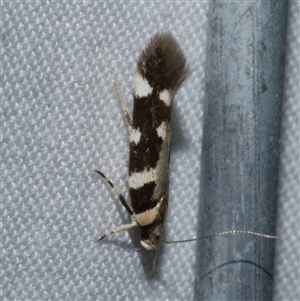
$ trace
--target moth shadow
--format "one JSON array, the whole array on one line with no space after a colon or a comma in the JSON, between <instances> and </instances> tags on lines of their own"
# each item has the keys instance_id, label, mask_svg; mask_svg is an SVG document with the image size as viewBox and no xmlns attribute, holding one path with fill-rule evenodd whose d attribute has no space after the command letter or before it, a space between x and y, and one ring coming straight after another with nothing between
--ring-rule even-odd
<instances>
[{"instance_id":1,"label":"moth shadow","mask_svg":"<svg viewBox=\"0 0 300 301\"><path fill-rule=\"evenodd\" d=\"M180 120L183 120L183 116L180 116L183 114L180 114L179 109L176 104L176 98L173 106L174 106L172 114L172 127L171 148L171 153L179 151L183 149L186 149L190 147L190 143L183 133L182 126Z\"/></svg>"}]
</instances>

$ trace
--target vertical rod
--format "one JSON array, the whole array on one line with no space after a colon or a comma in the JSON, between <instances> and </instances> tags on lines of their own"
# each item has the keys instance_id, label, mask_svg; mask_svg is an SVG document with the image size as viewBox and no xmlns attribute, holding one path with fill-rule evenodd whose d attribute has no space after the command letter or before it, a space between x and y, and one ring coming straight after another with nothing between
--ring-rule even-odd
<instances>
[{"instance_id":1,"label":"vertical rod","mask_svg":"<svg viewBox=\"0 0 300 301\"><path fill-rule=\"evenodd\" d=\"M281 114L282 108L287 2L266 1L226 2L212 1L209 15L207 81L207 98L205 103L202 160L202 175L200 236L231 230L247 230L274 235L276 219L276 196L278 177ZM196 282L196 300L272 300L274 250L276 241L249 235L231 235L198 242L198 266Z\"/></svg>"}]
</instances>

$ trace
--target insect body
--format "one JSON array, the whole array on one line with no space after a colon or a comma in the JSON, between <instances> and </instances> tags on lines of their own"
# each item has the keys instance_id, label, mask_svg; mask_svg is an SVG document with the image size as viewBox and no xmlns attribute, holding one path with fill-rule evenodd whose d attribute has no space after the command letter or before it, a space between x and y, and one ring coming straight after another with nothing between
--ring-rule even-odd
<instances>
[{"instance_id":1,"label":"insect body","mask_svg":"<svg viewBox=\"0 0 300 301\"><path fill-rule=\"evenodd\" d=\"M137 69L134 80L135 89L134 98L133 117L131 118L117 88L117 92L124 112L129 124L130 130L129 175L128 181L130 202L128 205L122 195L106 177L102 172L97 171L114 189L123 205L131 217L132 223L124 225L108 232L98 239L101 240L113 233L127 230L136 227L140 227L140 241L143 247L149 250L156 249L162 234L163 223L167 212L168 204L169 162L171 131L171 120L173 99L176 93L188 76L189 72L185 57L178 43L170 33L157 33L152 38L138 60Z\"/></svg>"}]
</instances>

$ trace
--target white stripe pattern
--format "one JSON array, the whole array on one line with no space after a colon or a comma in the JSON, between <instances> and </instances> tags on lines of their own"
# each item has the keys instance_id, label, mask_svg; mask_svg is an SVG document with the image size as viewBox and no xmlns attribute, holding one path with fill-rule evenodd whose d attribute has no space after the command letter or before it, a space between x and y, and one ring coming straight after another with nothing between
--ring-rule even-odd
<instances>
[{"instance_id":1,"label":"white stripe pattern","mask_svg":"<svg viewBox=\"0 0 300 301\"><path fill-rule=\"evenodd\" d=\"M138 98L146 97L151 94L153 89L149 84L146 78L143 78L139 72L136 72L134 80L135 90L135 96L140 97Z\"/></svg>"},{"instance_id":2,"label":"white stripe pattern","mask_svg":"<svg viewBox=\"0 0 300 301\"><path fill-rule=\"evenodd\" d=\"M145 170L141 172L135 172L130 175L128 181L129 187L133 189L137 189L143 186L147 183L154 182L156 181L156 169L154 168L149 169L151 170Z\"/></svg>"},{"instance_id":3,"label":"white stripe pattern","mask_svg":"<svg viewBox=\"0 0 300 301\"><path fill-rule=\"evenodd\" d=\"M154 208L147 210L141 213L135 215L135 219L140 226L146 226L151 224L156 218L158 214L161 203L160 201Z\"/></svg>"},{"instance_id":4,"label":"white stripe pattern","mask_svg":"<svg viewBox=\"0 0 300 301\"><path fill-rule=\"evenodd\" d=\"M166 137L166 122L162 122L158 128L156 129L158 136L162 138L164 141Z\"/></svg>"},{"instance_id":5,"label":"white stripe pattern","mask_svg":"<svg viewBox=\"0 0 300 301\"><path fill-rule=\"evenodd\" d=\"M171 101L170 94L168 90L164 89L161 93L160 91L159 98L159 99L163 101L167 106L170 106L171 105Z\"/></svg>"},{"instance_id":6,"label":"white stripe pattern","mask_svg":"<svg viewBox=\"0 0 300 301\"><path fill-rule=\"evenodd\" d=\"M132 128L130 134L130 142L134 142L137 145L139 142L141 137L141 133L138 127L137 129Z\"/></svg>"}]
</instances>

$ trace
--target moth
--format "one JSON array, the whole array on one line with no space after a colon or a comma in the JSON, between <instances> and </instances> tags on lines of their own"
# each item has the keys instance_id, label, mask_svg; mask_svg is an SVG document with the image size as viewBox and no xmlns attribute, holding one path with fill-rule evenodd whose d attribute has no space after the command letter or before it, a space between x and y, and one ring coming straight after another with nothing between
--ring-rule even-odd
<instances>
[{"instance_id":1,"label":"moth","mask_svg":"<svg viewBox=\"0 0 300 301\"><path fill-rule=\"evenodd\" d=\"M116 84L115 87L122 109L127 120L130 132L129 169L128 179L129 193L129 202L127 202L119 189L101 172L96 170L107 182L112 188L127 211L131 218L131 223L117 227L107 232L98 239L99 242L112 234L138 227L140 231L140 243L146 250L156 250L153 268L154 274L159 242L171 243L184 241L169 241L162 238L163 224L167 213L168 201L170 145L172 129L171 122L172 108L174 97L190 74L190 70L185 56L180 46L170 32L155 34L138 59L134 82L133 116L131 117L120 92ZM266 236L265 235L249 231L228 231L200 238L192 239L187 241L199 240L227 234L244 233Z\"/></svg>"},{"instance_id":2,"label":"moth","mask_svg":"<svg viewBox=\"0 0 300 301\"><path fill-rule=\"evenodd\" d=\"M153 36L145 50L141 54L137 64L137 69L134 79L135 90L134 95L133 117L131 118L123 100L120 101L129 125L130 131L129 172L128 180L130 204L127 203L119 191L115 190L121 202L131 217L131 223L116 228L104 234L99 240L100 241L113 233L124 231L139 226L141 245L148 250L156 249L162 234L164 220L167 212L168 206L169 164L170 151L172 106L174 97L177 92L190 73L184 53L178 43L170 33L158 33ZM95 171L99 173L114 189L114 186L106 176L99 171Z\"/></svg>"}]
</instances>

